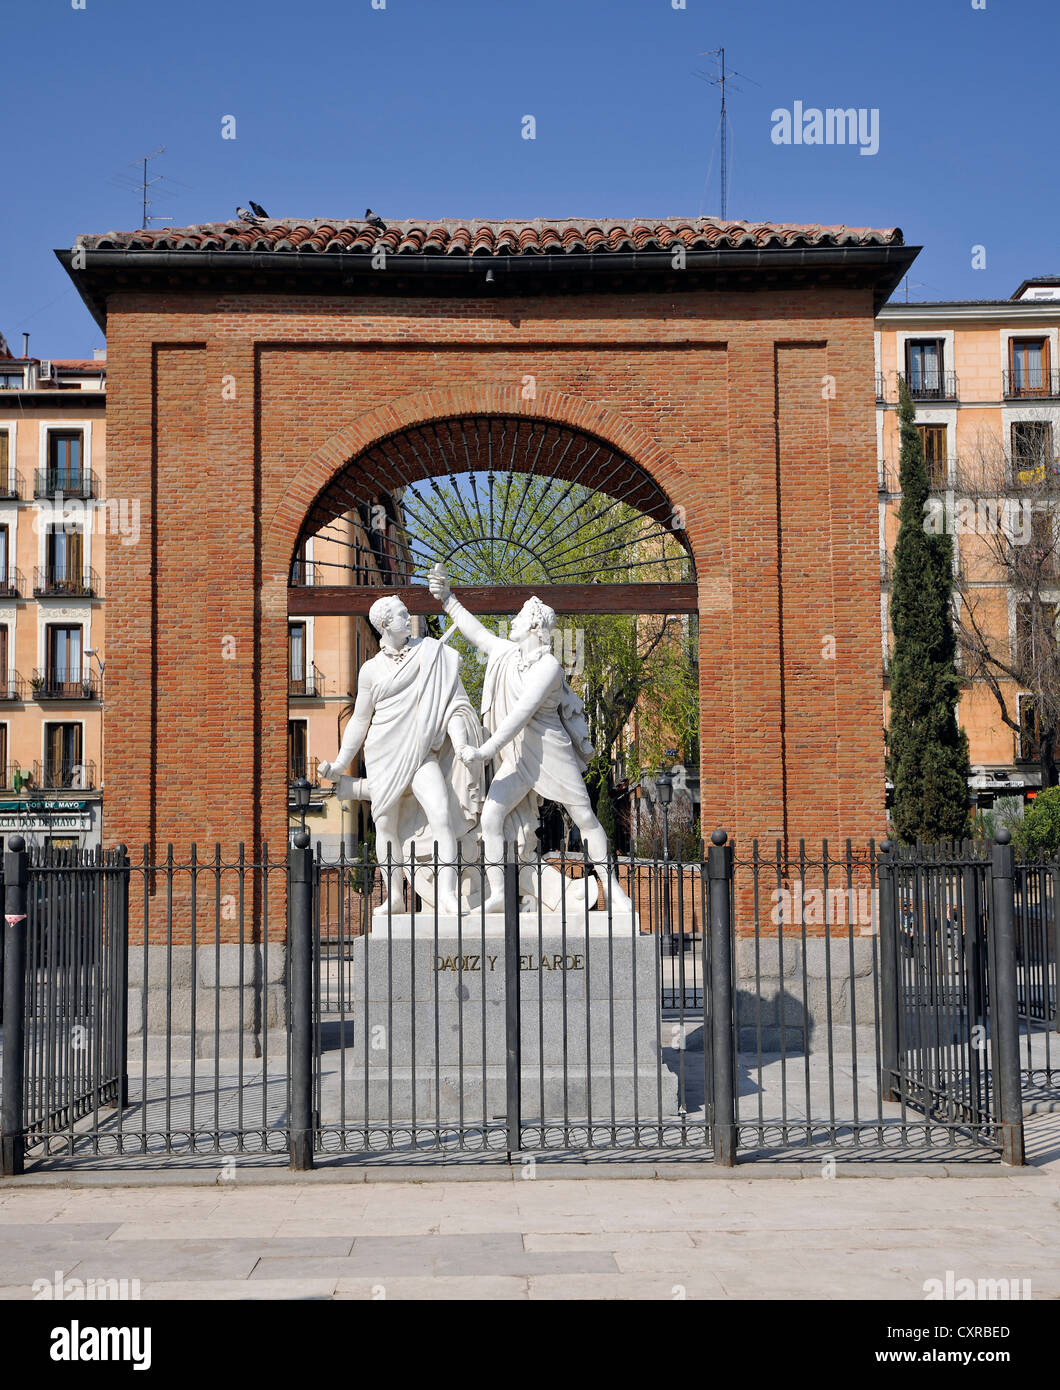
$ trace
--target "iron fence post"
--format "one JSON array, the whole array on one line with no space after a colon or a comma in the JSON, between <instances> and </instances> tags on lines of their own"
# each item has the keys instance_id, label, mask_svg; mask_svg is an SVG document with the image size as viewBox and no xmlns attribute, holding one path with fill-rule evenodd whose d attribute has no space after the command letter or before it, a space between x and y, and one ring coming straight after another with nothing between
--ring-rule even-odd
<instances>
[{"instance_id":1,"label":"iron fence post","mask_svg":"<svg viewBox=\"0 0 1060 1390\"><path fill-rule=\"evenodd\" d=\"M128 919L130 864L126 845L119 844L116 851L117 879L116 911L112 913L111 929L117 933L117 947L115 955L119 978L113 984L117 991L116 1030L117 1091L116 1106L123 1110L129 1103L128 1050L128 1006L129 944Z\"/></svg>"},{"instance_id":2,"label":"iron fence post","mask_svg":"<svg viewBox=\"0 0 1060 1390\"><path fill-rule=\"evenodd\" d=\"M507 1146L509 1157L521 1149L521 1079L519 869L517 846L511 846L511 857L506 843L504 854L505 981Z\"/></svg>"},{"instance_id":3,"label":"iron fence post","mask_svg":"<svg viewBox=\"0 0 1060 1390\"><path fill-rule=\"evenodd\" d=\"M1046 1019L1048 1023L1051 999L1053 1030L1060 1033L1060 856L1052 867L1052 931L1046 926L1047 950L1044 979ZM1048 923L1048 911L1043 903L1043 910ZM1050 994L1050 978L1053 986Z\"/></svg>"},{"instance_id":4,"label":"iron fence post","mask_svg":"<svg viewBox=\"0 0 1060 1390\"><path fill-rule=\"evenodd\" d=\"M312 996L312 909L314 861L308 832L298 830L288 848L287 971L290 1065L290 1106L288 1140L291 1169L303 1171L313 1169L312 1084L313 1001Z\"/></svg>"},{"instance_id":5,"label":"iron fence post","mask_svg":"<svg viewBox=\"0 0 1060 1390\"><path fill-rule=\"evenodd\" d=\"M992 849L993 949L994 977L990 994L993 1048L1002 1143L1002 1162L1012 1165L1025 1164L1019 1046L1019 1028L1016 962L1014 856L1010 832L1002 827L997 833Z\"/></svg>"},{"instance_id":6,"label":"iron fence post","mask_svg":"<svg viewBox=\"0 0 1060 1390\"><path fill-rule=\"evenodd\" d=\"M734 1035L737 1025L734 1008L731 894L734 873L733 852L725 831L718 829L712 833L708 856L711 980L710 1017L713 1053L712 1137L714 1160L722 1166L733 1166L737 1163L736 1120L735 1055Z\"/></svg>"},{"instance_id":7,"label":"iron fence post","mask_svg":"<svg viewBox=\"0 0 1060 1390\"><path fill-rule=\"evenodd\" d=\"M899 1047L898 1034L899 993L898 978L898 933L896 912L895 873L892 841L884 840L879 846L877 865L880 912L880 1026L881 1060L880 1094L885 1101L897 1101L900 1097L896 1087Z\"/></svg>"},{"instance_id":8,"label":"iron fence post","mask_svg":"<svg viewBox=\"0 0 1060 1390\"><path fill-rule=\"evenodd\" d=\"M24 1066L26 979L26 926L28 863L24 836L12 835L4 854L4 1039L2 1096L0 1100L0 1172L4 1176L15 1176L24 1173L25 1141L23 1121L24 1113Z\"/></svg>"}]
</instances>

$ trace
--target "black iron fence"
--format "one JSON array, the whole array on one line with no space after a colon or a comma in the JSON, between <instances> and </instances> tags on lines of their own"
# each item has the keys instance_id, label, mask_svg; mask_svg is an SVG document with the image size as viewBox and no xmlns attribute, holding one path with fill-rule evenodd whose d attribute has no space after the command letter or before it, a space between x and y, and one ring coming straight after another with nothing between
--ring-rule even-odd
<instances>
[{"instance_id":1,"label":"black iron fence","mask_svg":"<svg viewBox=\"0 0 1060 1390\"><path fill-rule=\"evenodd\" d=\"M1022 1159L1021 1087L1054 1085L1058 865L1015 865L1009 844L944 848L731 846L719 832L697 861L620 860L610 866L618 890L587 860L562 854L502 867L503 892L482 859L446 866L430 854L380 866L368 854L326 863L298 833L284 858L207 856L31 858L8 848L5 933L4 1164L124 1158L138 1163L242 1155L295 1163L471 1155L481 1159L617 1152L729 1163L754 1157Z\"/></svg>"}]
</instances>

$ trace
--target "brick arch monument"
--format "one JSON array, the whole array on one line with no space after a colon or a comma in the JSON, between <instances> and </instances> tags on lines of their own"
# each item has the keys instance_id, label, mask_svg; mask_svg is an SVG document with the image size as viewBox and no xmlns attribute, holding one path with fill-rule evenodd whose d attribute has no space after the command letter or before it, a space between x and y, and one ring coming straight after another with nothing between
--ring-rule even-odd
<instances>
[{"instance_id":1,"label":"brick arch monument","mask_svg":"<svg viewBox=\"0 0 1060 1390\"><path fill-rule=\"evenodd\" d=\"M385 230L352 222L274 220L81 237L60 256L108 338L108 495L140 500L141 538L135 547L108 540L106 839L185 851L191 842L282 846L286 837L285 753L287 580L292 551L307 513L331 477L384 436L451 415L528 415L605 439L639 466L685 514L700 616L701 792L705 825L723 824L739 837L868 836L881 830L884 806L874 412L873 315L916 255L897 231L682 221L614 223L393 223Z\"/></svg>"}]
</instances>

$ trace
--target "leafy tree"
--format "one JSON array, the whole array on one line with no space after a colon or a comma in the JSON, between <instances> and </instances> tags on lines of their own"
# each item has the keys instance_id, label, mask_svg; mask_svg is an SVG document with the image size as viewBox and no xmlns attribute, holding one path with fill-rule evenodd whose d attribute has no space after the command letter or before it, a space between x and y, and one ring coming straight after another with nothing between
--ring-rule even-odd
<instances>
[{"instance_id":1,"label":"leafy tree","mask_svg":"<svg viewBox=\"0 0 1060 1390\"><path fill-rule=\"evenodd\" d=\"M934 534L924 525L930 485L922 445L915 423L915 412L907 384L901 380L899 398L901 508L895 553L890 613L894 637L888 739L888 772L895 788L891 820L897 835L906 842L962 837L968 826L967 783L969 768L967 738L955 719L960 687L955 665L956 646L952 610L953 541L949 533Z\"/></svg>"},{"instance_id":2,"label":"leafy tree","mask_svg":"<svg viewBox=\"0 0 1060 1390\"><path fill-rule=\"evenodd\" d=\"M1013 837L1017 849L1028 858L1048 857L1060 853L1060 785L1040 791L1026 812Z\"/></svg>"}]
</instances>

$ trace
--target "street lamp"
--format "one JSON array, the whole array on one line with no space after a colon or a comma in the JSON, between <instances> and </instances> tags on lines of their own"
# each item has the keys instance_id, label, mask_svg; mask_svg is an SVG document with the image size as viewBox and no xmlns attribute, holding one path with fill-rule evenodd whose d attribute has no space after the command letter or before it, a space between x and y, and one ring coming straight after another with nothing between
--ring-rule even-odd
<instances>
[{"instance_id":1,"label":"street lamp","mask_svg":"<svg viewBox=\"0 0 1060 1390\"><path fill-rule=\"evenodd\" d=\"M300 777L293 784L295 803L301 818L301 833L306 831L306 814L311 798L311 785L305 777Z\"/></svg>"}]
</instances>

